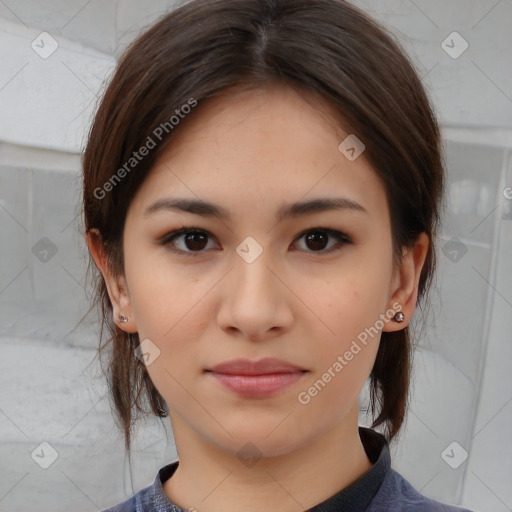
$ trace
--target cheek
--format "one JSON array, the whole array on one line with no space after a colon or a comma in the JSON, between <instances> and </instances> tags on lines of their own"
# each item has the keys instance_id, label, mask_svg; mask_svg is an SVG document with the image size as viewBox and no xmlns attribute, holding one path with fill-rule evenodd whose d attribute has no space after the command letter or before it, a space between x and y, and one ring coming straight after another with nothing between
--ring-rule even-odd
<instances>
[{"instance_id":1,"label":"cheek","mask_svg":"<svg viewBox=\"0 0 512 512\"><path fill-rule=\"evenodd\" d=\"M179 383L189 383L199 374L203 364L197 346L198 329L204 329L205 312L204 307L207 302L199 300L205 295L205 287L194 284L196 279L184 277L183 274L165 275L167 266L150 262L134 251L126 261L126 271L130 279L129 283L132 306L141 343L148 338L154 346L149 344L158 356L147 366L148 374L156 387L168 403L187 403L187 397Z\"/></svg>"},{"instance_id":2,"label":"cheek","mask_svg":"<svg viewBox=\"0 0 512 512\"><path fill-rule=\"evenodd\" d=\"M313 337L316 341L313 356L314 372L307 384L316 386L310 391L323 397L318 401L342 404L343 400L354 400L357 396L369 375L373 366L379 346L382 328L379 316L385 312L387 296L387 286L383 270L366 268L367 272L351 273L350 278L344 279L341 272L337 279L331 278L322 289L308 295L308 301L314 305L315 319L317 326L314 330ZM310 346L303 349L311 352Z\"/></svg>"},{"instance_id":3,"label":"cheek","mask_svg":"<svg viewBox=\"0 0 512 512\"><path fill-rule=\"evenodd\" d=\"M306 303L311 304L315 319L319 326L319 334L330 340L327 346L335 345L339 350L366 329L374 325L380 314L385 312L387 304L388 283L383 270L377 271L368 267L365 272L350 272L350 276L344 277L341 272L337 279L333 278L314 290L306 278L302 293L307 299Z\"/></svg>"},{"instance_id":4,"label":"cheek","mask_svg":"<svg viewBox=\"0 0 512 512\"><path fill-rule=\"evenodd\" d=\"M205 281L199 281L192 267L177 267L163 250L135 245L131 239L127 244L125 265L130 293L130 297L140 336L165 340L176 336L176 331L184 330L190 321L188 316L201 308L201 299L212 285Z\"/></svg>"},{"instance_id":5,"label":"cheek","mask_svg":"<svg viewBox=\"0 0 512 512\"><path fill-rule=\"evenodd\" d=\"M352 325L340 325L339 333L334 342L320 341L316 347L314 359L315 363L314 372L301 388L302 395L298 397L300 404L311 403L323 414L328 410L334 416L344 415L357 401L360 393L371 372L378 351L380 340L380 332L369 329L360 330L360 322L355 318L351 318Z\"/></svg>"}]
</instances>

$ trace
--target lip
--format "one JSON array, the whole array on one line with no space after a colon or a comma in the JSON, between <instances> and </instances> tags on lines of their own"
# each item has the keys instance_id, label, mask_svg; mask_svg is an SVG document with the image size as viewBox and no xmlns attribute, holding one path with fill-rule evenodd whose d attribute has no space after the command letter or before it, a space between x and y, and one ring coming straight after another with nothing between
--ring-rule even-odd
<instances>
[{"instance_id":1,"label":"lip","mask_svg":"<svg viewBox=\"0 0 512 512\"><path fill-rule=\"evenodd\" d=\"M206 370L208 374L227 389L241 396L249 398L264 398L275 394L294 384L303 377L307 370L282 360L271 358L265 358L258 361L252 361L244 359L231 360L217 365L210 370Z\"/></svg>"},{"instance_id":2,"label":"lip","mask_svg":"<svg viewBox=\"0 0 512 512\"><path fill-rule=\"evenodd\" d=\"M280 373L289 373L302 372L306 371L305 369L282 360L274 358L264 358L256 361L252 361L245 359L237 359L221 363L213 367L210 371L221 374L236 375L260 375Z\"/></svg>"}]
</instances>

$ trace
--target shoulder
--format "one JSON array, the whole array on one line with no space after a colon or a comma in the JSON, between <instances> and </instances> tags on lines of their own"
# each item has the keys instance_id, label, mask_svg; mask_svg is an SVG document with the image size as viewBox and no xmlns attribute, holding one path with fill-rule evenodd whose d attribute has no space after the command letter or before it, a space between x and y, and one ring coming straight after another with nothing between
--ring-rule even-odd
<instances>
[{"instance_id":1,"label":"shoulder","mask_svg":"<svg viewBox=\"0 0 512 512\"><path fill-rule=\"evenodd\" d=\"M144 506L148 504L149 497L152 486L148 486L135 494L130 498L123 502L109 508L101 511L102 512L144 512L147 510Z\"/></svg>"},{"instance_id":2,"label":"shoulder","mask_svg":"<svg viewBox=\"0 0 512 512\"><path fill-rule=\"evenodd\" d=\"M119 504L104 510L101 512L147 512L174 511L179 512L182 510L170 502L164 493L162 487L162 483L172 476L178 466L178 460L161 468L158 472L152 484L145 487L139 491L127 500Z\"/></svg>"},{"instance_id":3,"label":"shoulder","mask_svg":"<svg viewBox=\"0 0 512 512\"><path fill-rule=\"evenodd\" d=\"M119 504L104 510L101 512L136 512L136 496L134 495L129 499Z\"/></svg>"},{"instance_id":4,"label":"shoulder","mask_svg":"<svg viewBox=\"0 0 512 512\"><path fill-rule=\"evenodd\" d=\"M459 506L444 504L422 494L418 491L401 475L395 470L391 469L388 473L377 493L366 512L381 512L389 510L395 512L475 512Z\"/></svg>"}]
</instances>

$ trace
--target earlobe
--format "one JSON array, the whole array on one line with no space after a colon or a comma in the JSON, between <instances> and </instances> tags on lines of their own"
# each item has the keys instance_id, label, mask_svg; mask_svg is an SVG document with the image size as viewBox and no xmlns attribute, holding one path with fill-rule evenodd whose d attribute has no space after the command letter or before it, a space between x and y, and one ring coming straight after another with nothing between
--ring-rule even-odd
<instances>
[{"instance_id":1,"label":"earlobe","mask_svg":"<svg viewBox=\"0 0 512 512\"><path fill-rule=\"evenodd\" d=\"M394 279L395 288L389 301L390 308L398 303L400 306L400 312L403 313L403 320L400 322L400 316L393 318L385 324L383 331L390 332L400 330L408 325L416 308L420 275L423 267L430 243L428 235L423 232L418 237L413 247L406 249L403 254L401 267L397 272Z\"/></svg>"},{"instance_id":2,"label":"earlobe","mask_svg":"<svg viewBox=\"0 0 512 512\"><path fill-rule=\"evenodd\" d=\"M112 305L114 322L123 330L127 332L138 332L131 309L131 303L125 276L114 277L109 267L100 233L97 229L93 229L86 233L86 240L92 257L96 265L102 274L105 281L109 297Z\"/></svg>"}]
</instances>

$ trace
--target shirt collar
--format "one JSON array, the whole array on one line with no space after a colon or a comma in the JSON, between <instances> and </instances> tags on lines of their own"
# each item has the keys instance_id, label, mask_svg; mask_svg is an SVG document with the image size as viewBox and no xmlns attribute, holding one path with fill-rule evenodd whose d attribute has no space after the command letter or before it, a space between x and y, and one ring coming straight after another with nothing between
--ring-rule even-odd
<instances>
[{"instance_id":1,"label":"shirt collar","mask_svg":"<svg viewBox=\"0 0 512 512\"><path fill-rule=\"evenodd\" d=\"M309 510L311 512L335 512L341 510L345 512L358 512L366 510L373 498L377 493L386 475L391 469L391 462L388 442L383 435L370 428L358 426L359 434L366 453L373 466L363 475L351 484ZM187 512L170 501L163 489L163 484L174 474L179 464L178 460L160 469L147 495L148 500L144 505L144 512Z\"/></svg>"}]
</instances>

